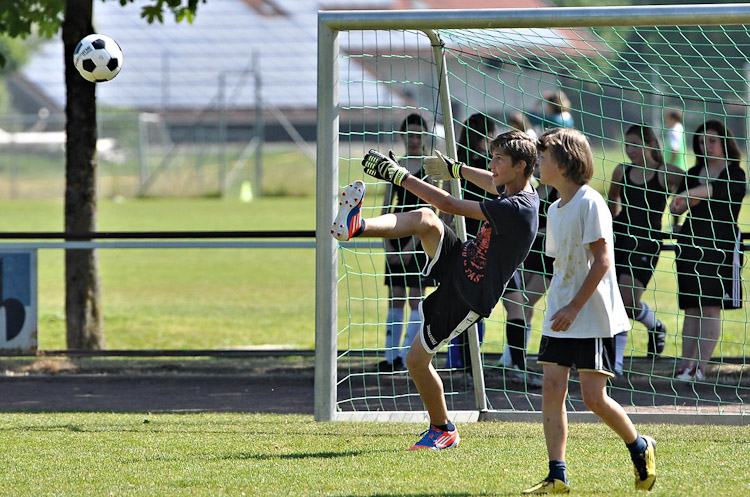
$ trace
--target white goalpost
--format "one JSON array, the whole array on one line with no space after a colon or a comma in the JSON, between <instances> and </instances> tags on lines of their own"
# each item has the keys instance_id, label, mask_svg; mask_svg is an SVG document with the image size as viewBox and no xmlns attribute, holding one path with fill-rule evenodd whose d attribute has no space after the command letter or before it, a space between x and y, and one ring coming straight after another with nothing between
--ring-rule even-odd
<instances>
[{"instance_id":1,"label":"white goalpost","mask_svg":"<svg viewBox=\"0 0 750 497\"><path fill-rule=\"evenodd\" d=\"M464 121L476 113L490 120L496 134L511 128L513 119L519 117L538 132L550 125L544 111L552 93L565 95L570 102L564 106L573 124L589 138L595 157L595 173L591 185L606 195L616 165L626 162L624 132L633 125L648 124L665 148L670 136L665 112L676 109L684 118L687 169L693 164L692 136L699 124L715 118L734 132L746 161L750 123L746 55L750 50L750 4L677 6L458 10L364 11L320 11L318 17L318 79L316 239L315 420L426 421L426 414L408 372L377 370L378 361L386 355L385 330L389 293L383 282L386 257L414 255L386 253L382 241L370 239L339 243L330 234L341 188L358 179L369 187L362 215L369 218L388 208L385 184L363 174L360 162L369 147L404 154L405 135L399 128L407 115L417 113L426 120L426 155L437 149L455 158L466 141ZM636 422L747 424L750 419L750 375L747 304L722 313L721 333L703 379L691 382L677 382L676 373L683 360L683 314L678 305L675 249L679 245L670 214L662 212L661 253L652 278L643 294L667 329L665 351L657 356L647 353L648 331L637 321L628 336L623 374L611 382L610 391ZM436 356L435 365L444 381L449 410L456 421L541 419L541 391L531 382L517 381L500 359L505 350L505 309L502 301L480 329L475 325L467 331L465 344L453 344ZM546 301L542 297L530 310L528 355L536 376L542 377L534 363ZM571 421L592 421L598 418L586 410L573 381L567 404ZM742 234L750 230L750 210L744 205L736 221ZM455 217L455 231L462 240L466 238L463 218ZM463 195L458 179L444 186L455 195ZM455 365L456 354L464 354L470 364ZM395 344L395 354L405 350L406 344ZM744 290L745 277L737 280Z\"/></svg>"}]
</instances>

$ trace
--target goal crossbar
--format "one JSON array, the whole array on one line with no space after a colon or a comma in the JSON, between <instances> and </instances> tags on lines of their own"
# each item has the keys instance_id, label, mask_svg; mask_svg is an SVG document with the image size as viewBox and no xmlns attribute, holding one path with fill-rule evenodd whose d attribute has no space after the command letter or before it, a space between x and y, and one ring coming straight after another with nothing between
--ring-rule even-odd
<instances>
[{"instance_id":1,"label":"goal crossbar","mask_svg":"<svg viewBox=\"0 0 750 497\"><path fill-rule=\"evenodd\" d=\"M689 5L586 7L555 8L463 9L388 11L371 10L353 11L319 11L319 23L332 31L392 29L397 30L524 28L577 28L612 26L706 25L731 24L744 24L750 19L750 4L697 4Z\"/></svg>"}]
</instances>

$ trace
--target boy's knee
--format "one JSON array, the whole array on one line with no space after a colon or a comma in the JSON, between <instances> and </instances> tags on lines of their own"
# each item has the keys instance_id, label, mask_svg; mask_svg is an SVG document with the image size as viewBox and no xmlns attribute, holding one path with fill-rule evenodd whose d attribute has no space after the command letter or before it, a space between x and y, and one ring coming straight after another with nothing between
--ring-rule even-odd
<instances>
[{"instance_id":1,"label":"boy's knee","mask_svg":"<svg viewBox=\"0 0 750 497\"><path fill-rule=\"evenodd\" d=\"M605 396L600 394L588 394L584 391L582 394L584 405L591 411L595 413L600 412L606 407L607 403Z\"/></svg>"},{"instance_id":2,"label":"boy's knee","mask_svg":"<svg viewBox=\"0 0 750 497\"><path fill-rule=\"evenodd\" d=\"M543 377L543 388L545 393L550 394L556 394L560 392L565 390L566 383L551 375L545 374Z\"/></svg>"},{"instance_id":3,"label":"boy's knee","mask_svg":"<svg viewBox=\"0 0 750 497\"><path fill-rule=\"evenodd\" d=\"M406 366L409 371L416 371L428 368L431 361L431 356L425 352L419 340L415 340L410 347L406 357Z\"/></svg>"},{"instance_id":4,"label":"boy's knee","mask_svg":"<svg viewBox=\"0 0 750 497\"><path fill-rule=\"evenodd\" d=\"M424 226L435 226L441 222L437 214L431 209L426 207L423 207L412 211L415 215L419 216L419 223Z\"/></svg>"},{"instance_id":5,"label":"boy's knee","mask_svg":"<svg viewBox=\"0 0 750 497\"><path fill-rule=\"evenodd\" d=\"M584 404L591 412L596 413L602 412L606 405L603 401L599 400L593 400L589 399L588 401L584 399Z\"/></svg>"}]
</instances>

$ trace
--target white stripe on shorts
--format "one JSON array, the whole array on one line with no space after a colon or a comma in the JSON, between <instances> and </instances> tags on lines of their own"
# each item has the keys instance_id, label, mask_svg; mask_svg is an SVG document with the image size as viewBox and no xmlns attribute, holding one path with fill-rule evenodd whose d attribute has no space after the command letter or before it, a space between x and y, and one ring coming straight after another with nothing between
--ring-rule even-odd
<instances>
[{"instance_id":1,"label":"white stripe on shorts","mask_svg":"<svg viewBox=\"0 0 750 497\"><path fill-rule=\"evenodd\" d=\"M732 277L732 293L731 297L733 306L738 308L741 307L741 273L742 269L741 264L741 255L742 245L741 232L738 231L734 248L732 262L733 266Z\"/></svg>"},{"instance_id":2,"label":"white stripe on shorts","mask_svg":"<svg viewBox=\"0 0 750 497\"><path fill-rule=\"evenodd\" d=\"M420 309L420 316L422 319L422 328L420 332L421 341L424 349L429 353L434 354L447 343L474 324L480 318L479 314L473 311L469 311L465 318L461 320L448 337L440 342L435 347L431 349L426 342L424 329L425 323L424 317L422 311L422 306L420 301L419 311ZM429 333L429 328L426 332Z\"/></svg>"},{"instance_id":3,"label":"white stripe on shorts","mask_svg":"<svg viewBox=\"0 0 750 497\"><path fill-rule=\"evenodd\" d=\"M430 260L429 255L425 253L427 259L427 263L421 274L426 277L429 276L435 263L438 261L442 251L445 232L446 227L444 225L443 233L442 231L441 236L436 253L434 259Z\"/></svg>"}]
</instances>

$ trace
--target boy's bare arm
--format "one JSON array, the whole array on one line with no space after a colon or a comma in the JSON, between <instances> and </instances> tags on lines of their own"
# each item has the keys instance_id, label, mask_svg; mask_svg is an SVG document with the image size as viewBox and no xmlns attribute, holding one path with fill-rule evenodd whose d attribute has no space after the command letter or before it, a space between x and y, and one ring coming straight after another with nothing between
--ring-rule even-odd
<instances>
[{"instance_id":1,"label":"boy's bare arm","mask_svg":"<svg viewBox=\"0 0 750 497\"><path fill-rule=\"evenodd\" d=\"M589 244L594 259L591 267L582 285L570 303L560 309L549 318L552 321L551 330L561 332L567 331L581 309L593 294L604 276L609 269L611 263L606 243L603 238Z\"/></svg>"},{"instance_id":2,"label":"boy's bare arm","mask_svg":"<svg viewBox=\"0 0 750 497\"><path fill-rule=\"evenodd\" d=\"M464 179L495 195L498 194L497 187L494 183L492 175L490 171L469 166L444 155L437 151L437 156L425 157L424 166L426 173L435 179L447 180L445 179Z\"/></svg>"},{"instance_id":3,"label":"boy's bare arm","mask_svg":"<svg viewBox=\"0 0 750 497\"><path fill-rule=\"evenodd\" d=\"M462 176L467 180L492 194L497 195L498 193L497 187L494 183L492 175L490 171L472 167L470 166L464 166L461 170Z\"/></svg>"},{"instance_id":4,"label":"boy's bare arm","mask_svg":"<svg viewBox=\"0 0 750 497\"><path fill-rule=\"evenodd\" d=\"M372 148L365 156L362 162L365 173L374 177L385 180L410 191L439 210L483 221L486 219L481 209L479 202L463 200L452 197L449 193L411 175L408 170L399 164L391 150L387 156Z\"/></svg>"},{"instance_id":5,"label":"boy's bare arm","mask_svg":"<svg viewBox=\"0 0 750 497\"><path fill-rule=\"evenodd\" d=\"M455 198L447 192L413 176L409 176L402 182L402 186L439 210L445 212L483 221L487 219L481 209L479 202Z\"/></svg>"}]
</instances>

